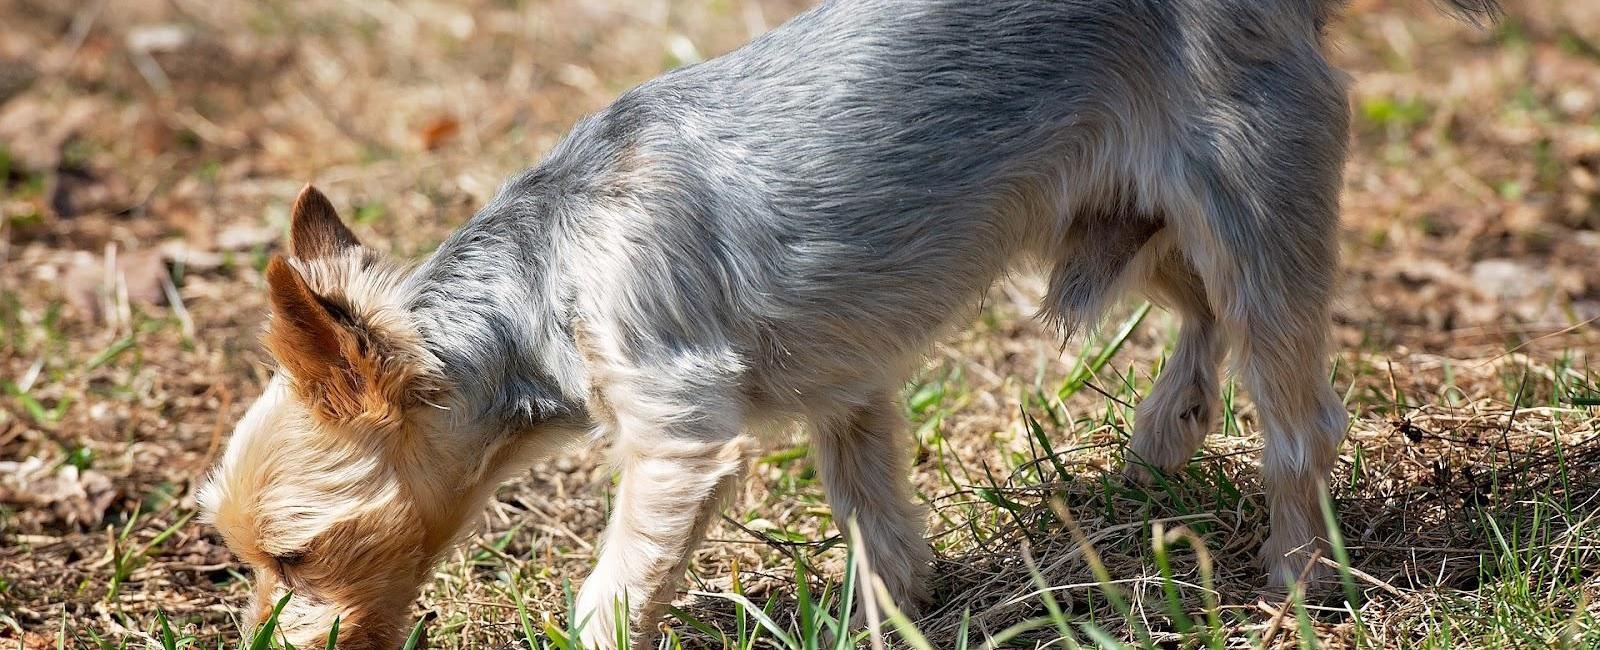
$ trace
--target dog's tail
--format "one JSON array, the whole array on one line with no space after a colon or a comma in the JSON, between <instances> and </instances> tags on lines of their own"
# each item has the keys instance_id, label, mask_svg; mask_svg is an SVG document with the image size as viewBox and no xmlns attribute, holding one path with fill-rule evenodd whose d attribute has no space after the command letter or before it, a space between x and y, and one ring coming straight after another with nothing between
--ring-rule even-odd
<instances>
[{"instance_id":1,"label":"dog's tail","mask_svg":"<svg viewBox=\"0 0 1600 650\"><path fill-rule=\"evenodd\" d=\"M1442 11L1473 24L1478 25L1495 22L1502 14L1499 0L1432 0ZM1325 20L1345 4L1348 0L1312 0L1318 7L1321 19Z\"/></svg>"},{"instance_id":2,"label":"dog's tail","mask_svg":"<svg viewBox=\"0 0 1600 650\"><path fill-rule=\"evenodd\" d=\"M1501 15L1502 11L1498 0L1435 0L1445 11L1475 24L1496 21Z\"/></svg>"}]
</instances>

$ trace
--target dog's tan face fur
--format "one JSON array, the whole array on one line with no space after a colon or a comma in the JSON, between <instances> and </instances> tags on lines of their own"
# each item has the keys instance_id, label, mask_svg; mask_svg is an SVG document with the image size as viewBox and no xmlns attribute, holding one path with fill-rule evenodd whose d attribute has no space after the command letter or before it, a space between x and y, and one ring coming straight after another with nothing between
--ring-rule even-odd
<instances>
[{"instance_id":1,"label":"dog's tan face fur","mask_svg":"<svg viewBox=\"0 0 1600 650\"><path fill-rule=\"evenodd\" d=\"M294 593L279 619L280 630L298 647L320 647L336 616L340 619L340 648L394 648L405 631L409 609L435 560L464 527L469 504L493 479L445 441L443 411L428 402L442 388L396 295L404 270L356 242L323 196L308 188L294 208L290 259L275 257L266 268L274 315L264 341L281 368L238 425L221 462L199 495L204 511L237 556L254 568L256 584L251 623L261 622L285 593Z\"/></svg>"}]
</instances>

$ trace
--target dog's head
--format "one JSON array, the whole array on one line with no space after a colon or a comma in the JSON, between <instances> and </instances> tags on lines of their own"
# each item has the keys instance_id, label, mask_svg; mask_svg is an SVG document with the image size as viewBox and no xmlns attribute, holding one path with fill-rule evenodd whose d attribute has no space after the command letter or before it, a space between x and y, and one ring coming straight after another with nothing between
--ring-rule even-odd
<instances>
[{"instance_id":1,"label":"dog's head","mask_svg":"<svg viewBox=\"0 0 1600 650\"><path fill-rule=\"evenodd\" d=\"M297 647L320 647L336 617L340 620L340 648L394 648L405 630L408 610L435 561L465 527L471 504L497 480L483 471L485 448L464 447L447 410L436 405L450 400L440 368L426 350L402 291L406 269L356 241L323 195L308 186L293 207L290 257L274 257L265 269L273 313L264 341L279 370L237 426L221 461L199 495L204 513L236 555L255 569L255 597L250 618L258 624L284 595L292 595L279 618L279 628Z\"/></svg>"}]
</instances>

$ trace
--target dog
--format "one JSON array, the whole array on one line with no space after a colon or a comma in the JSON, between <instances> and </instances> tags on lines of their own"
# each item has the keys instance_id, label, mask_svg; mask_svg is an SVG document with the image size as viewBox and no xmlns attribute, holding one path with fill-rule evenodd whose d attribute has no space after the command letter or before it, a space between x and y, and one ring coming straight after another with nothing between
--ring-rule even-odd
<instances>
[{"instance_id":1,"label":"dog","mask_svg":"<svg viewBox=\"0 0 1600 650\"><path fill-rule=\"evenodd\" d=\"M620 480L597 565L576 600L590 646L614 647L620 617L635 647L645 646L709 520L742 477L750 432L800 422L808 426L813 460L837 521L859 523L853 542L903 610L923 604L931 554L907 481L909 458L897 394L933 342L974 313L987 288L1009 270L1034 269L1049 277L1040 315L1066 335L1094 325L1110 302L1139 291L1182 316L1178 344L1138 409L1123 471L1134 481L1181 469L1202 443L1219 413L1218 367L1228 356L1260 412L1271 531L1260 553L1272 584L1324 570L1308 561L1328 539L1320 504L1348 419L1329 378L1329 307L1337 263L1338 201L1349 126L1345 78L1324 58L1320 38L1338 0L827 0L735 52L646 81L580 124L536 166L517 175L427 259L409 266L360 243L324 196L309 186L294 203L288 252L265 267L272 313L264 341L279 369L239 424L200 496L204 513L236 555L254 568L256 618L292 590L279 628L300 647L318 642L338 616L341 648L394 648L434 563L467 529L498 483L569 441L609 439ZM1471 20L1494 18L1493 0L1450 0L1447 8Z\"/></svg>"}]
</instances>

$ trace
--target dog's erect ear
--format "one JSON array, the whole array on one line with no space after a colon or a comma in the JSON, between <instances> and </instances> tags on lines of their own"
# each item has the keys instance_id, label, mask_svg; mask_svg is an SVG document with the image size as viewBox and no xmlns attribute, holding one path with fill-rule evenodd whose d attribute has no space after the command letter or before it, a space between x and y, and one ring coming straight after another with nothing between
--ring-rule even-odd
<instances>
[{"instance_id":1,"label":"dog's erect ear","mask_svg":"<svg viewBox=\"0 0 1600 650\"><path fill-rule=\"evenodd\" d=\"M301 192L294 204L291 213L290 254L301 259L310 260L335 255L347 248L361 246L355 236L341 221L336 210L328 198L309 183Z\"/></svg>"},{"instance_id":2,"label":"dog's erect ear","mask_svg":"<svg viewBox=\"0 0 1600 650\"><path fill-rule=\"evenodd\" d=\"M331 419L345 419L368 413L386 414L396 401L380 388L383 361L349 314L340 307L315 293L298 270L281 256L274 256L268 263L266 273L274 316L265 339L268 349L292 378L294 388L325 416Z\"/></svg>"},{"instance_id":3,"label":"dog's erect ear","mask_svg":"<svg viewBox=\"0 0 1600 650\"><path fill-rule=\"evenodd\" d=\"M360 395L362 381L356 370L354 360L347 357L346 348L352 336L338 320L332 306L315 294L299 271L281 256L274 256L268 263L266 271L273 317L266 339L267 348L294 380L296 387L318 402L331 397L337 402L333 411L344 413L360 404L349 404L348 396Z\"/></svg>"}]
</instances>

